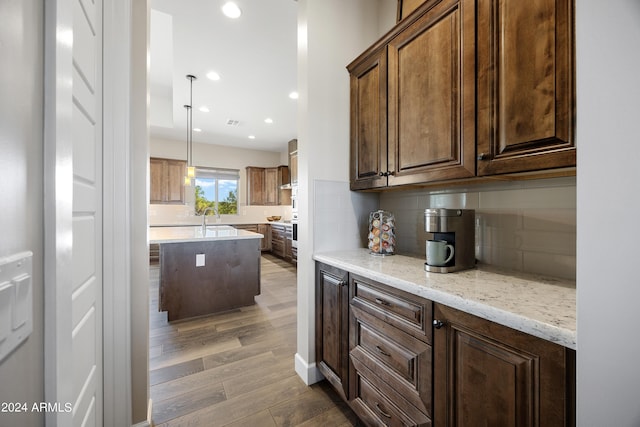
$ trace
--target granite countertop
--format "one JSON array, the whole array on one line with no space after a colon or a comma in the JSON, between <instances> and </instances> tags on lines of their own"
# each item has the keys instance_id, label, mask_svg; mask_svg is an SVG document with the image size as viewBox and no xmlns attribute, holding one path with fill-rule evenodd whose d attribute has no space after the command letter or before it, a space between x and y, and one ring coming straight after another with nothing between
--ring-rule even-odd
<instances>
[{"instance_id":1,"label":"granite countertop","mask_svg":"<svg viewBox=\"0 0 640 427\"><path fill-rule=\"evenodd\" d=\"M315 260L385 284L416 295L570 348L576 350L576 286L574 281L501 270L485 265L479 265L474 269L450 273L425 272L423 259L397 255L382 257L371 256L366 249L313 254Z\"/></svg>"},{"instance_id":2,"label":"granite countertop","mask_svg":"<svg viewBox=\"0 0 640 427\"><path fill-rule=\"evenodd\" d=\"M227 221L217 222L213 219L208 221L209 226L227 226L244 225L267 224L274 224L291 225L291 220L267 221L268 220L261 221L257 221L241 222L235 221L231 222ZM202 224L202 220L198 217L199 218L197 222L177 223L170 223L154 224L149 226L150 228L173 227L194 227Z\"/></svg>"},{"instance_id":3,"label":"granite countertop","mask_svg":"<svg viewBox=\"0 0 640 427\"><path fill-rule=\"evenodd\" d=\"M185 226L163 227L149 227L149 243L159 244L168 243L178 243L208 241L225 240L254 239L260 239L265 237L261 234L239 229L226 225L209 225L205 234L203 236L202 226Z\"/></svg>"}]
</instances>

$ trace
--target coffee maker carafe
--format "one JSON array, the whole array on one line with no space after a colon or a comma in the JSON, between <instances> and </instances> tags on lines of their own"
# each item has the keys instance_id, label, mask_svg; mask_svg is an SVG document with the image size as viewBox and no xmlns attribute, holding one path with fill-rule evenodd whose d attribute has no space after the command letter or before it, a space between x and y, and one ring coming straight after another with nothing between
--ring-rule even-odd
<instances>
[{"instance_id":1,"label":"coffee maker carafe","mask_svg":"<svg viewBox=\"0 0 640 427\"><path fill-rule=\"evenodd\" d=\"M445 273L474 268L475 264L475 211L471 209L456 209L434 208L425 210L425 230L427 234L425 271ZM436 260L432 259L438 252L434 250L437 246L441 246L444 254L445 247L448 252L448 256L442 255Z\"/></svg>"}]
</instances>

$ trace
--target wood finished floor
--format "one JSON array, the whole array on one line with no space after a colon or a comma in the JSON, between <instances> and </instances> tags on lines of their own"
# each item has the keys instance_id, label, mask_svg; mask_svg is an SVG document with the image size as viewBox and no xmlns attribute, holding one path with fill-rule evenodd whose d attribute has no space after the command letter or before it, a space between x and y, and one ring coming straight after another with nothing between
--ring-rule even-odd
<instances>
[{"instance_id":1,"label":"wood finished floor","mask_svg":"<svg viewBox=\"0 0 640 427\"><path fill-rule=\"evenodd\" d=\"M159 427L196 426L250 426L254 427L287 426L362 426L350 409L324 381L307 387L294 371L294 356L296 349L296 272L292 266L277 258L267 254L262 256L261 295L257 296L255 305L220 314L168 324L166 312L158 312L158 266L150 266L150 380L154 425Z\"/></svg>"}]
</instances>

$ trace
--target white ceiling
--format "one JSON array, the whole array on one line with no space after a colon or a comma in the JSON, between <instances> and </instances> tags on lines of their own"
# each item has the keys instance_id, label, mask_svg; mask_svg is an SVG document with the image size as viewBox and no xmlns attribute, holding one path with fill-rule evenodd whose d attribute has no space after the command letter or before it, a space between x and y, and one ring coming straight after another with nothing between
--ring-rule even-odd
<instances>
[{"instance_id":1,"label":"white ceiling","mask_svg":"<svg viewBox=\"0 0 640 427\"><path fill-rule=\"evenodd\" d=\"M243 12L240 18L232 20L222 14L221 7L227 0L152 0L150 47L150 115L152 136L186 142L187 114L184 104L189 104L189 82L185 75L192 74L197 77L193 84L193 128L201 128L203 132L193 132L193 141L272 151L284 151L289 140L296 137L297 123L296 119L297 101L289 98L289 93L297 90L297 3L293 0L234 0ZM211 81L205 76L208 71L216 71L221 77L219 81ZM228 119L240 121L236 127L227 125ZM211 112L205 113L198 110L204 104ZM272 118L273 124L264 123L265 118Z\"/></svg>"}]
</instances>

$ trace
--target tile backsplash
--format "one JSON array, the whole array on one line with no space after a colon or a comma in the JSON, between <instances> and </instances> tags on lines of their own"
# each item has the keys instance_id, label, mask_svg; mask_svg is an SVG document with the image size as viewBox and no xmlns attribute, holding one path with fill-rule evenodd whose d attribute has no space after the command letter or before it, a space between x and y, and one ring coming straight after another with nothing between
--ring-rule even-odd
<instances>
[{"instance_id":1,"label":"tile backsplash","mask_svg":"<svg viewBox=\"0 0 640 427\"><path fill-rule=\"evenodd\" d=\"M202 223L202 216L195 216L193 205L189 204L150 204L148 207L148 226L186 225L197 225ZM228 224L242 224L265 223L267 216L280 215L284 221L290 220L292 215L290 205L276 206L248 206L240 203L238 215L221 215L221 223ZM210 217L209 222L214 223L215 219Z\"/></svg>"},{"instance_id":2,"label":"tile backsplash","mask_svg":"<svg viewBox=\"0 0 640 427\"><path fill-rule=\"evenodd\" d=\"M426 237L424 230L424 209L429 208L445 208L476 209L476 258L481 262L524 272L537 273L575 280L576 262L576 177L539 180L504 182L433 191L424 189L384 192L379 195L379 208L395 213L398 253L424 257L424 244Z\"/></svg>"}]
</instances>

